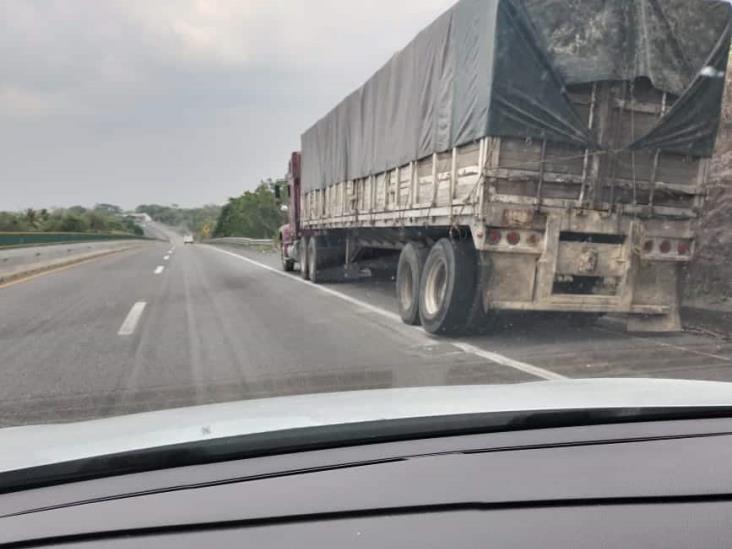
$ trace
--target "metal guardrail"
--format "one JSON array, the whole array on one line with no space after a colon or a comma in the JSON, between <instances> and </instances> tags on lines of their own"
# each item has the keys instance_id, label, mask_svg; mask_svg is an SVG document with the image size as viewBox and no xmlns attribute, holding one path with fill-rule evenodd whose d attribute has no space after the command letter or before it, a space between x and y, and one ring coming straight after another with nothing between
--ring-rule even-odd
<instances>
[{"instance_id":1,"label":"metal guardrail","mask_svg":"<svg viewBox=\"0 0 732 549\"><path fill-rule=\"evenodd\" d=\"M215 238L206 240L205 243L220 244L225 244L245 246L273 246L274 244L273 239L258 239L242 237L224 237L220 238Z\"/></svg>"},{"instance_id":2,"label":"metal guardrail","mask_svg":"<svg viewBox=\"0 0 732 549\"><path fill-rule=\"evenodd\" d=\"M34 232L0 232L0 248L8 248L34 246L56 244L63 244L83 242L113 241L118 240L148 240L148 237L128 234L115 233L113 234L89 233Z\"/></svg>"},{"instance_id":3,"label":"metal guardrail","mask_svg":"<svg viewBox=\"0 0 732 549\"><path fill-rule=\"evenodd\" d=\"M18 246L0 247L0 283L19 277L64 265L76 263L82 260L123 250L140 245L146 241L127 239L92 242L78 242L56 243L52 245Z\"/></svg>"}]
</instances>

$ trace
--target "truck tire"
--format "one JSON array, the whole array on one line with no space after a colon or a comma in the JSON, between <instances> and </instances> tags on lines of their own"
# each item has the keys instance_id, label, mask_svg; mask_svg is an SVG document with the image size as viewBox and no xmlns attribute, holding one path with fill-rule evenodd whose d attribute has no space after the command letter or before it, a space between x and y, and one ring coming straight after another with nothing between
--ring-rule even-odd
<instances>
[{"instance_id":1,"label":"truck tire","mask_svg":"<svg viewBox=\"0 0 732 549\"><path fill-rule=\"evenodd\" d=\"M432 334L454 334L464 330L475 294L476 278L476 255L471 241L458 242L443 238L433 245L427 257L420 282L419 313L421 323L425 330Z\"/></svg>"},{"instance_id":2,"label":"truck tire","mask_svg":"<svg viewBox=\"0 0 732 549\"><path fill-rule=\"evenodd\" d=\"M495 329L497 322L496 312L485 312L483 306L483 270L490 268L476 261L476 278L474 295L466 316L465 333L472 335L485 335L492 332Z\"/></svg>"},{"instance_id":3,"label":"truck tire","mask_svg":"<svg viewBox=\"0 0 732 549\"><path fill-rule=\"evenodd\" d=\"M300 252L300 273L303 280L309 280L309 265L308 258L309 238L304 237L300 242L301 249Z\"/></svg>"},{"instance_id":4,"label":"truck tire","mask_svg":"<svg viewBox=\"0 0 732 549\"><path fill-rule=\"evenodd\" d=\"M321 247L318 237L310 237L307 247L307 258L306 262L310 281L316 284L322 282L320 274L321 261L319 257L319 250Z\"/></svg>"},{"instance_id":5,"label":"truck tire","mask_svg":"<svg viewBox=\"0 0 732 549\"><path fill-rule=\"evenodd\" d=\"M396 290L399 313L403 322L409 325L416 325L420 324L419 307L420 284L424 266L429 252L428 248L409 242L400 253L396 277Z\"/></svg>"}]
</instances>

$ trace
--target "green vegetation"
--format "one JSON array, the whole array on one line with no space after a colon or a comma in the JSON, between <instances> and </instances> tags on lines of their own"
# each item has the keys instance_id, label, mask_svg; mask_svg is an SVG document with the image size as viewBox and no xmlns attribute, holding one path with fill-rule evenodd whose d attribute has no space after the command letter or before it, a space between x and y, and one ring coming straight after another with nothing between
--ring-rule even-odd
<instances>
[{"instance_id":1,"label":"green vegetation","mask_svg":"<svg viewBox=\"0 0 732 549\"><path fill-rule=\"evenodd\" d=\"M244 192L241 196L229 199L226 205L224 205L215 227L213 235L217 237L239 236L254 238L269 238L275 236L280 226L286 221L286 217L280 209L282 202L275 196L275 187L282 183L269 180L260 183L256 190Z\"/></svg>"},{"instance_id":2,"label":"green vegetation","mask_svg":"<svg viewBox=\"0 0 732 549\"><path fill-rule=\"evenodd\" d=\"M282 200L275 193L276 186L283 186L281 181L262 181L255 191L246 191L241 196L229 199L225 206L209 205L198 208L182 208L175 204L168 206L153 204L142 204L135 209L136 213L149 215L153 220L177 229L182 233L193 233L197 239L205 239L214 236L242 236L254 238L269 238L274 236L279 228L286 220L286 214L281 211ZM0 232L59 232L121 234L143 235L143 230L116 205L101 203L90 209L79 206L63 209L42 210L29 209L23 212L0 212Z\"/></svg>"},{"instance_id":3,"label":"green vegetation","mask_svg":"<svg viewBox=\"0 0 732 549\"><path fill-rule=\"evenodd\" d=\"M91 209L78 206L65 209L43 209L37 210L30 208L22 212L0 212L0 232L65 232L88 233L113 233L143 235L143 230L133 220L125 216L119 207L107 204L100 204Z\"/></svg>"},{"instance_id":4,"label":"green vegetation","mask_svg":"<svg viewBox=\"0 0 732 549\"><path fill-rule=\"evenodd\" d=\"M210 238L212 230L221 212L221 207L216 205L207 205L200 208L193 208L187 209L178 207L177 205L165 206L153 204L141 205L136 208L136 213L146 213L154 220L169 226L177 228L182 232L189 232L194 234L198 238Z\"/></svg>"}]
</instances>

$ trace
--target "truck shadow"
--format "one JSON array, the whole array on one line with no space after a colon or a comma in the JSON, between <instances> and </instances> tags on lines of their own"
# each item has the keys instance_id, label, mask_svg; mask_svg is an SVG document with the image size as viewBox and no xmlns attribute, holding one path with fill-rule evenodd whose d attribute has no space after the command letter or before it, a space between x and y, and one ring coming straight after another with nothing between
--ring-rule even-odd
<instances>
[{"instance_id":1,"label":"truck shadow","mask_svg":"<svg viewBox=\"0 0 732 549\"><path fill-rule=\"evenodd\" d=\"M493 314L483 325L473 328L460 339L479 340L498 340L518 342L523 341L534 343L541 341L557 343L570 343L606 337L610 339L627 339L624 328L616 321L610 319L580 315L544 313L522 313L501 312Z\"/></svg>"}]
</instances>

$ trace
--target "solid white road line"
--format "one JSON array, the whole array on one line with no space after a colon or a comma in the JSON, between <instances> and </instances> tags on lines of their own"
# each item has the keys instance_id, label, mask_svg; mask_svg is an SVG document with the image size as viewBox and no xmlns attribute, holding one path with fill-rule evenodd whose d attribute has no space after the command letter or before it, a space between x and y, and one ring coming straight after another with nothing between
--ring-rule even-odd
<instances>
[{"instance_id":1,"label":"solid white road line","mask_svg":"<svg viewBox=\"0 0 732 549\"><path fill-rule=\"evenodd\" d=\"M166 261L170 259L170 255L165 255L163 259Z\"/></svg>"},{"instance_id":2,"label":"solid white road line","mask_svg":"<svg viewBox=\"0 0 732 549\"><path fill-rule=\"evenodd\" d=\"M154 274L161 274L164 270L164 266L159 266L155 269Z\"/></svg>"},{"instance_id":3,"label":"solid white road line","mask_svg":"<svg viewBox=\"0 0 732 549\"><path fill-rule=\"evenodd\" d=\"M482 349L472 344L460 341L451 341L452 344L467 353L473 354L480 357L524 372L537 377L549 380L557 380L568 379L567 377L545 369L530 364L515 360L500 354Z\"/></svg>"},{"instance_id":4,"label":"solid white road line","mask_svg":"<svg viewBox=\"0 0 732 549\"><path fill-rule=\"evenodd\" d=\"M208 246L214 250L233 257L284 277L292 281L305 284L312 288L328 294L399 323L402 327L418 330L427 335L421 327L411 327L403 324L398 314L385 310L322 285L316 285L280 270L238 254L213 246ZM566 376L529 364L515 360L500 354L484 350L472 344L457 340L444 338L449 342L464 352L480 357L495 363L515 369L546 380L559 380L568 379Z\"/></svg>"},{"instance_id":5,"label":"solid white road line","mask_svg":"<svg viewBox=\"0 0 732 549\"><path fill-rule=\"evenodd\" d=\"M146 302L142 301L134 304L128 314L121 326L118 332L118 335L123 336L128 336L133 334L141 316L146 306Z\"/></svg>"}]
</instances>

